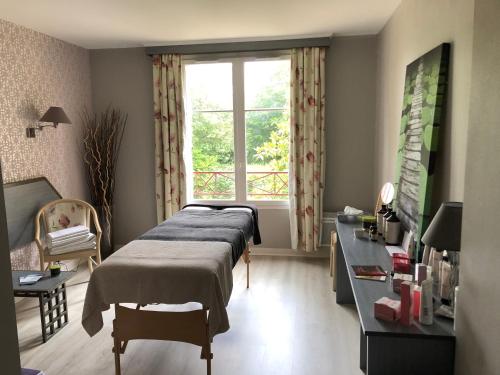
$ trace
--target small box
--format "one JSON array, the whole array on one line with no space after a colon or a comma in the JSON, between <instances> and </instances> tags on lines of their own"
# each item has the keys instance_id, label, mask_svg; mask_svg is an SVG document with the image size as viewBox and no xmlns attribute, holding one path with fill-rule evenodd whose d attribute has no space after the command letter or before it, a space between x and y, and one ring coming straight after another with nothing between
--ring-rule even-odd
<instances>
[{"instance_id":1,"label":"small box","mask_svg":"<svg viewBox=\"0 0 500 375\"><path fill-rule=\"evenodd\" d=\"M402 282L410 282L410 284L413 280L413 276L410 274L399 273L395 273L392 277L392 283L393 291L396 293L400 293L401 287Z\"/></svg>"},{"instance_id":2,"label":"small box","mask_svg":"<svg viewBox=\"0 0 500 375\"><path fill-rule=\"evenodd\" d=\"M395 273L399 273L410 274L411 272L411 264L407 254L399 253L394 253L392 256L392 262L393 270Z\"/></svg>"},{"instance_id":3,"label":"small box","mask_svg":"<svg viewBox=\"0 0 500 375\"><path fill-rule=\"evenodd\" d=\"M427 276L427 265L420 263L416 265L415 270L415 282L420 286L422 283L422 281L426 280Z\"/></svg>"},{"instance_id":4,"label":"small box","mask_svg":"<svg viewBox=\"0 0 500 375\"><path fill-rule=\"evenodd\" d=\"M408 326L412 324L412 298L411 296L412 292L413 284L407 281L401 282L401 319L400 317L401 324Z\"/></svg>"},{"instance_id":5,"label":"small box","mask_svg":"<svg viewBox=\"0 0 500 375\"><path fill-rule=\"evenodd\" d=\"M399 319L401 312L401 302L399 301L390 299L386 297L382 297L374 303L374 314L375 318L380 319L391 322Z\"/></svg>"}]
</instances>

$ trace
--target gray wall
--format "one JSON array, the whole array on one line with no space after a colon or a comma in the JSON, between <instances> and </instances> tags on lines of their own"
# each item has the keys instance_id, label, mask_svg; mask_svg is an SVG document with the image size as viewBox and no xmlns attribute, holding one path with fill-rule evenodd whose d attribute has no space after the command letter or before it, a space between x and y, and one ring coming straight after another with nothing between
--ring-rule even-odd
<instances>
[{"instance_id":1,"label":"gray wall","mask_svg":"<svg viewBox=\"0 0 500 375\"><path fill-rule=\"evenodd\" d=\"M128 242L152 227L156 224L154 180L154 129L152 119L153 108L152 89L152 71L150 58L146 56L143 48L131 48L129 49L94 50L90 54L91 66L93 102L95 111L102 111L110 104L128 113L128 121L119 157L116 182L114 209L114 223L113 227L115 244L123 244Z\"/></svg>"},{"instance_id":2,"label":"gray wall","mask_svg":"<svg viewBox=\"0 0 500 375\"><path fill-rule=\"evenodd\" d=\"M324 197L324 206L326 211L336 211L341 210L347 205L372 210L376 200L377 192L373 184L374 178L373 162L374 154L376 75L376 37L372 36L362 37L341 37L333 38L327 55L326 120L326 183Z\"/></svg>"},{"instance_id":3,"label":"gray wall","mask_svg":"<svg viewBox=\"0 0 500 375\"><path fill-rule=\"evenodd\" d=\"M473 0L403 0L401 4L378 36L377 111L375 157L376 168L375 185L380 186L386 181L394 181L404 82L406 65L443 42L450 42L452 46L451 50L450 79L447 113L447 118L440 131L440 142L437 160L435 187L435 205L445 200L463 200L465 171L465 151L466 147L470 89L470 74L472 55Z\"/></svg>"},{"instance_id":4,"label":"gray wall","mask_svg":"<svg viewBox=\"0 0 500 375\"><path fill-rule=\"evenodd\" d=\"M327 61L327 143L327 167L325 197L325 210L341 209L348 204L360 207L371 207L375 198L370 162L373 158L373 130L375 84L376 42L374 37L333 38ZM124 244L156 224L154 181L154 131L152 121L152 84L151 61L142 48L97 50L90 52L92 81L93 104L96 111L102 110L110 103L127 112L129 119L119 160L116 189L114 232L115 244ZM287 249L291 247L288 209L261 209L260 217L263 242L262 247Z\"/></svg>"},{"instance_id":5,"label":"gray wall","mask_svg":"<svg viewBox=\"0 0 500 375\"><path fill-rule=\"evenodd\" d=\"M500 200L499 196L500 176L499 158L500 154L500 69L498 62L500 58L500 2L496 0L475 0L474 40L472 70L472 84L467 145L467 152L460 280L460 290L457 315L457 334L456 373L462 375L474 374L489 375L498 374L500 370L500 289L498 285L498 276L500 268L500 251L498 243L498 215L500 211Z\"/></svg>"}]
</instances>

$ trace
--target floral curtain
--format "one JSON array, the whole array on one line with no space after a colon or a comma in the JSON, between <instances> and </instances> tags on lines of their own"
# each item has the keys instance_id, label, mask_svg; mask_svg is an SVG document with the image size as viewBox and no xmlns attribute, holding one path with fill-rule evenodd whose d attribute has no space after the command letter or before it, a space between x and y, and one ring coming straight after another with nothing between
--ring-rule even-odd
<instances>
[{"instance_id":1,"label":"floral curtain","mask_svg":"<svg viewBox=\"0 0 500 375\"><path fill-rule=\"evenodd\" d=\"M325 48L301 48L292 50L291 59L291 111L289 185L290 216L292 243L293 248L310 252L318 250L322 215L322 206L325 172Z\"/></svg>"},{"instance_id":2,"label":"floral curtain","mask_svg":"<svg viewBox=\"0 0 500 375\"><path fill-rule=\"evenodd\" d=\"M165 220L182 208L186 201L185 166L183 155L184 121L184 108L183 101L181 56L175 54L153 55L153 88L154 110L155 142L155 164L157 219L159 223Z\"/></svg>"}]
</instances>

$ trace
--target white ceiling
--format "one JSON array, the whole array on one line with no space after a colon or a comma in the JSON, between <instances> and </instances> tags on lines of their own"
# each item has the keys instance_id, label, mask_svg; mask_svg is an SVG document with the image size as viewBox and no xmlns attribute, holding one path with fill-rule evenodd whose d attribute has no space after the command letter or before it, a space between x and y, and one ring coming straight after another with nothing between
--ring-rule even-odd
<instances>
[{"instance_id":1,"label":"white ceiling","mask_svg":"<svg viewBox=\"0 0 500 375\"><path fill-rule=\"evenodd\" d=\"M339 35L352 35L375 34L380 30L402 0L175 0L0 0L0 18L44 33L86 48L108 48L176 44L211 41L252 40Z\"/></svg>"}]
</instances>

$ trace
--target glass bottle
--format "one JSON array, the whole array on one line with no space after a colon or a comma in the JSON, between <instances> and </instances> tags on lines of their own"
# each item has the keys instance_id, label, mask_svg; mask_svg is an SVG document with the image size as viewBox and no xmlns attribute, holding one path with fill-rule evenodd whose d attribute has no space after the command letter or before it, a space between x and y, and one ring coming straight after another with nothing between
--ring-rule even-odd
<instances>
[{"instance_id":1,"label":"glass bottle","mask_svg":"<svg viewBox=\"0 0 500 375\"><path fill-rule=\"evenodd\" d=\"M399 245L401 223L395 211L392 211L390 216L386 220L386 227L385 240L388 245Z\"/></svg>"},{"instance_id":2,"label":"glass bottle","mask_svg":"<svg viewBox=\"0 0 500 375\"><path fill-rule=\"evenodd\" d=\"M382 235L385 240L386 233L386 229L387 219L391 216L392 212L392 208L389 204L387 207L387 211L386 212L383 216L382 231Z\"/></svg>"},{"instance_id":3,"label":"glass bottle","mask_svg":"<svg viewBox=\"0 0 500 375\"><path fill-rule=\"evenodd\" d=\"M379 235L382 235L384 226L383 227L384 220L384 216L387 212L387 206L388 205L382 204L381 208L377 213L377 230Z\"/></svg>"},{"instance_id":4,"label":"glass bottle","mask_svg":"<svg viewBox=\"0 0 500 375\"><path fill-rule=\"evenodd\" d=\"M370 240L375 241L379 240L378 239L378 233L377 226L373 224L370 227L369 232L369 236Z\"/></svg>"}]
</instances>

